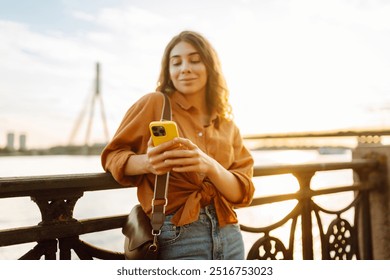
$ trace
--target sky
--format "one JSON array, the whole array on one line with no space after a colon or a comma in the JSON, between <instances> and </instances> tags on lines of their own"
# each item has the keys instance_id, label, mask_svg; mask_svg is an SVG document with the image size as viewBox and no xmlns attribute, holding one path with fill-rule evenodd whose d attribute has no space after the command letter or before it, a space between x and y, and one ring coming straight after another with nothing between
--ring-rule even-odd
<instances>
[{"instance_id":1,"label":"sky","mask_svg":"<svg viewBox=\"0 0 390 280\"><path fill-rule=\"evenodd\" d=\"M209 0L186 1L180 0L105 0L0 0L0 148L6 145L6 134L12 132L17 138L22 134L27 135L27 148L39 148L57 145L67 145L81 113L93 94L96 63L101 66L101 91L110 137L114 134L127 109L144 94L154 91L164 48L171 38L182 30L195 30L208 38L218 53L228 85L235 120L243 135L337 130L390 128L390 122L390 2L381 0ZM105 141L100 109L97 102L90 143ZM83 143L86 137L87 114L77 132L74 143Z\"/></svg>"}]
</instances>

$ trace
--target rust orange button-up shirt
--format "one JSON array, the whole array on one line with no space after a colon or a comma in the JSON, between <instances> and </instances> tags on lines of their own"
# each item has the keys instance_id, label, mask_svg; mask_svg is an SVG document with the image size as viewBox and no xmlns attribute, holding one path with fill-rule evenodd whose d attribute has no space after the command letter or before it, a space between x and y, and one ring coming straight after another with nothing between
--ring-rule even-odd
<instances>
[{"instance_id":1,"label":"rust orange button-up shirt","mask_svg":"<svg viewBox=\"0 0 390 280\"><path fill-rule=\"evenodd\" d=\"M203 151L216 160L225 168L235 175L239 181L244 195L241 202L233 204L220 194L208 178L203 174L193 172L185 173L171 172L169 180L167 214L175 213L171 221L178 226L188 224L198 219L200 208L210 204L214 204L220 226L238 222L233 207L249 205L253 197L254 187L252 180L253 170L253 160L250 153L244 146L239 130L233 122L224 119L215 114L211 118L212 122L209 126L205 127L192 117L195 108L179 93L175 92L170 97L172 109L172 120L176 122L180 136L189 139ZM125 166L129 158L135 154L146 154L150 134L148 126L151 121L160 120L163 103L163 97L161 93L151 93L144 96L139 100L128 110L111 142L105 148L102 153L102 164L104 169L112 174L115 179L122 185L137 185L137 196L145 212L150 215L151 211L151 203L153 196L155 175L151 174L128 176L124 173ZM224 188L230 188L227 184Z\"/></svg>"}]
</instances>

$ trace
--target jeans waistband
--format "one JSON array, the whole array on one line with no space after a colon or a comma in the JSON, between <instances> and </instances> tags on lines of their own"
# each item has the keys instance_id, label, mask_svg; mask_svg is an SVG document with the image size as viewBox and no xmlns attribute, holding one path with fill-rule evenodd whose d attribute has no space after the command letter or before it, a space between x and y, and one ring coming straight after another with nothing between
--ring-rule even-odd
<instances>
[{"instance_id":1,"label":"jeans waistband","mask_svg":"<svg viewBox=\"0 0 390 280\"><path fill-rule=\"evenodd\" d=\"M215 212L215 208L213 204L210 204L210 205L203 207L200 209L200 214L211 213L211 212Z\"/></svg>"}]
</instances>

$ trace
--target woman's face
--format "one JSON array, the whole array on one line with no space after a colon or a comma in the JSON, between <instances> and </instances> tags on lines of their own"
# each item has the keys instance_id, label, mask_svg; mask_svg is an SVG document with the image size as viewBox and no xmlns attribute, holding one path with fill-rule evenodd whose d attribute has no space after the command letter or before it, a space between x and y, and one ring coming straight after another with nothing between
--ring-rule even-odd
<instances>
[{"instance_id":1,"label":"woman's face","mask_svg":"<svg viewBox=\"0 0 390 280\"><path fill-rule=\"evenodd\" d=\"M207 81L207 73L205 65L201 59L200 55L196 49L190 44L181 40L171 51L169 61L169 69L170 77L172 81L175 88L180 92L184 94L205 94Z\"/></svg>"}]
</instances>

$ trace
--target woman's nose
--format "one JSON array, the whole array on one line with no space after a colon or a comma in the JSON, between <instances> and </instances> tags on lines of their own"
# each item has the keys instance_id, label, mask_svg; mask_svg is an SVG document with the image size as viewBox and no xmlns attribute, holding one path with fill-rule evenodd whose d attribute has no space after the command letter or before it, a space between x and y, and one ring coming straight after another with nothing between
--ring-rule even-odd
<instances>
[{"instance_id":1,"label":"woman's nose","mask_svg":"<svg viewBox=\"0 0 390 280\"><path fill-rule=\"evenodd\" d=\"M181 72L185 73L187 72L191 72L191 66L189 62L187 61L183 61L181 67Z\"/></svg>"}]
</instances>

